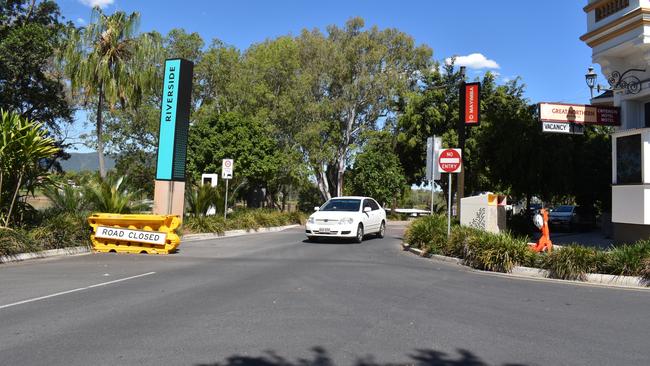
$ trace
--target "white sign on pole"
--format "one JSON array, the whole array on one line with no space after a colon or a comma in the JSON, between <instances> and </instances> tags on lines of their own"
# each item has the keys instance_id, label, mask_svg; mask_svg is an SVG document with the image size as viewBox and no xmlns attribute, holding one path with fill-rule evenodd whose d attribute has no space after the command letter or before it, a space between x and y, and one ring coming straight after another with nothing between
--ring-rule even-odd
<instances>
[{"instance_id":1,"label":"white sign on pole","mask_svg":"<svg viewBox=\"0 0 650 366\"><path fill-rule=\"evenodd\" d=\"M119 228L98 226L96 230L95 238L113 239L120 241L135 242L153 244L164 245L167 237L167 233L159 232L125 229Z\"/></svg>"},{"instance_id":2,"label":"white sign on pole","mask_svg":"<svg viewBox=\"0 0 650 366\"><path fill-rule=\"evenodd\" d=\"M440 180L440 170L436 162L437 160L438 154L441 149L442 142L440 137L435 136L427 138L426 153L426 180L430 182L434 180Z\"/></svg>"},{"instance_id":3,"label":"white sign on pole","mask_svg":"<svg viewBox=\"0 0 650 366\"><path fill-rule=\"evenodd\" d=\"M426 180L430 182L431 182L433 174L433 165L434 167L433 159L434 155L433 154L433 142L434 138L433 137L429 137L427 138L426 149Z\"/></svg>"},{"instance_id":4,"label":"white sign on pole","mask_svg":"<svg viewBox=\"0 0 650 366\"><path fill-rule=\"evenodd\" d=\"M233 173L233 159L223 159L222 162L222 179L232 179Z\"/></svg>"}]
</instances>

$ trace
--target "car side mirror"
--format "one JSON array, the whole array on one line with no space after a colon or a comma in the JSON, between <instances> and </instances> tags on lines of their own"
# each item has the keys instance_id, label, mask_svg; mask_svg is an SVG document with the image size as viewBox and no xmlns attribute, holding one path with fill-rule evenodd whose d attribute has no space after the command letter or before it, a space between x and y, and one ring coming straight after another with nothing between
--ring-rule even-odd
<instances>
[{"instance_id":1,"label":"car side mirror","mask_svg":"<svg viewBox=\"0 0 650 366\"><path fill-rule=\"evenodd\" d=\"M364 207L363 212L366 213L371 211L372 210L371 207Z\"/></svg>"},{"instance_id":2,"label":"car side mirror","mask_svg":"<svg viewBox=\"0 0 650 366\"><path fill-rule=\"evenodd\" d=\"M316 206L315 208L314 206L314 211L319 211L320 209L320 208Z\"/></svg>"}]
</instances>

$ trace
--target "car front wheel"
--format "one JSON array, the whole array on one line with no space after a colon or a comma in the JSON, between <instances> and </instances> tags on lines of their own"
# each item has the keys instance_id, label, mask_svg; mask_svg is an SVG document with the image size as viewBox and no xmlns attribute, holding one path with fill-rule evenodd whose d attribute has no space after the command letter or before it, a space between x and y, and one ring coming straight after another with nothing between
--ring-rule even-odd
<instances>
[{"instance_id":1,"label":"car front wheel","mask_svg":"<svg viewBox=\"0 0 650 366\"><path fill-rule=\"evenodd\" d=\"M359 224L357 231L357 236L356 234L355 241L356 243L360 243L363 241L364 233L363 227L362 224Z\"/></svg>"}]
</instances>

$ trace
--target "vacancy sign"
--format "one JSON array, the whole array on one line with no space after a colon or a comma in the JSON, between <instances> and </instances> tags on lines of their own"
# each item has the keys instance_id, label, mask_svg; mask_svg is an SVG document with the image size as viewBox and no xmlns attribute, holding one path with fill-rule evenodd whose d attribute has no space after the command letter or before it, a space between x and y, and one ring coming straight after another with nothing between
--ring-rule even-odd
<instances>
[{"instance_id":1,"label":"vacancy sign","mask_svg":"<svg viewBox=\"0 0 650 366\"><path fill-rule=\"evenodd\" d=\"M474 83L468 83L464 84L461 90L461 112L464 117L463 119L465 125L479 125L480 121L480 83L476 82Z\"/></svg>"},{"instance_id":2,"label":"vacancy sign","mask_svg":"<svg viewBox=\"0 0 650 366\"><path fill-rule=\"evenodd\" d=\"M542 128L543 132L559 133L570 134L584 134L584 126L579 124L571 123L547 122L542 122Z\"/></svg>"},{"instance_id":3,"label":"vacancy sign","mask_svg":"<svg viewBox=\"0 0 650 366\"><path fill-rule=\"evenodd\" d=\"M167 233L159 232L125 229L119 228L98 226L95 234L95 238L111 239L121 241L134 242L152 244L164 245L166 241Z\"/></svg>"},{"instance_id":4,"label":"vacancy sign","mask_svg":"<svg viewBox=\"0 0 650 366\"><path fill-rule=\"evenodd\" d=\"M233 173L233 159L223 159L222 162L222 179L232 179Z\"/></svg>"},{"instance_id":5,"label":"vacancy sign","mask_svg":"<svg viewBox=\"0 0 650 366\"><path fill-rule=\"evenodd\" d=\"M620 119L620 108L616 107L598 106L574 104L552 103L539 103L539 121L546 122L573 123L612 126L618 126L621 124Z\"/></svg>"},{"instance_id":6,"label":"vacancy sign","mask_svg":"<svg viewBox=\"0 0 650 366\"><path fill-rule=\"evenodd\" d=\"M441 171L441 172L452 173L458 173L461 171L462 161L461 149L445 149L440 152L438 160L438 165Z\"/></svg>"}]
</instances>

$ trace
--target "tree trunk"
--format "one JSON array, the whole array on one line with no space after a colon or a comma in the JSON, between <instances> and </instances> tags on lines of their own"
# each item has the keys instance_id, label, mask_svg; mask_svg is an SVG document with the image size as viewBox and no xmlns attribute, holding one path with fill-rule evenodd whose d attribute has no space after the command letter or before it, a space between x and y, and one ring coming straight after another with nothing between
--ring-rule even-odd
<instances>
[{"instance_id":1,"label":"tree trunk","mask_svg":"<svg viewBox=\"0 0 650 366\"><path fill-rule=\"evenodd\" d=\"M325 201L329 200L331 198L328 181L326 174L322 167L320 168L315 169L315 173L318 187L322 197Z\"/></svg>"},{"instance_id":2,"label":"tree trunk","mask_svg":"<svg viewBox=\"0 0 650 366\"><path fill-rule=\"evenodd\" d=\"M19 175L19 177L13 197L10 205L9 208L7 216L5 220L4 226L7 227L10 220L14 205L22 183L23 174L22 171Z\"/></svg>"},{"instance_id":3,"label":"tree trunk","mask_svg":"<svg viewBox=\"0 0 650 366\"><path fill-rule=\"evenodd\" d=\"M343 182L345 170L345 156L346 156L345 152L339 157L339 161L337 163L337 171L336 192L336 196L343 196ZM344 149L344 151L346 150L348 149Z\"/></svg>"},{"instance_id":4,"label":"tree trunk","mask_svg":"<svg viewBox=\"0 0 650 366\"><path fill-rule=\"evenodd\" d=\"M97 148L98 157L99 161L99 168L101 178L106 178L106 172L104 156L104 146L102 137L103 137L102 129L103 129L102 113L103 101L103 87L104 86L100 85L99 90L98 105L97 109L96 126Z\"/></svg>"}]
</instances>

